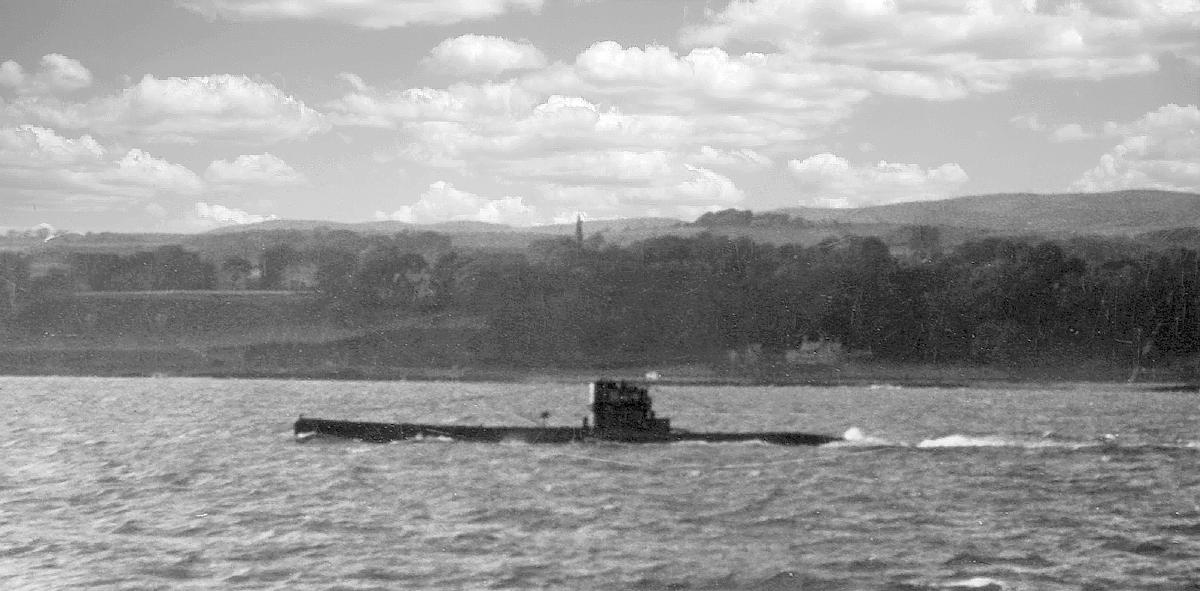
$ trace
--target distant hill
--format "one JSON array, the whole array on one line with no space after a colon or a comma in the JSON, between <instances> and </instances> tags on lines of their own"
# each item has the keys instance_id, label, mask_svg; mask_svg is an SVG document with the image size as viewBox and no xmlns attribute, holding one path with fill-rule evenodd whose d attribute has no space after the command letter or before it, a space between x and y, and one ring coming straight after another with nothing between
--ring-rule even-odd
<instances>
[{"instance_id":1,"label":"distant hill","mask_svg":"<svg viewBox=\"0 0 1200 591\"><path fill-rule=\"evenodd\" d=\"M1067 240L1091 236L1130 239L1152 247L1200 247L1200 194L1149 190L1086 194L996 194L848 209L796 208L754 212L752 223L704 225L671 218L653 217L584 221L584 232L588 237L599 234L607 244L624 244L664 235L688 236L704 231L777 244L814 244L824 239L853 234L879 236L889 243L903 244L907 225L939 225L944 247L987 235L1034 235ZM0 249L19 250L52 257L79 250L127 254L168 244L181 244L221 260L230 255L252 258L272 244L296 240L289 232L312 233L320 230L389 235L405 232L436 232L449 236L454 247L468 249L522 249L539 240L555 236L570 237L575 233L575 223L516 227L500 224L464 221L422 225L393 221L376 221L356 223L287 219L219 228L203 234L70 234L49 242L29 239L0 239ZM788 221L787 216L803 218L804 222Z\"/></svg>"},{"instance_id":2,"label":"distant hill","mask_svg":"<svg viewBox=\"0 0 1200 591\"><path fill-rule=\"evenodd\" d=\"M834 222L864 227L881 225L889 229L905 225L928 225L981 229L1000 234L1040 234L1052 236L1105 235L1133 236L1181 228L1200 226L1200 194L1150 190L1129 190L1105 193L1040 194L996 194L962 197L936 201L909 202L869 207L840 209L795 207L775 211L817 222ZM359 232L389 234L406 231L433 231L461 237L472 236L471 242L486 241L482 235L504 233L527 235L574 235L574 223L521 227L479 222L447 222L425 225L391 221L348 223L307 220L273 220L266 222L215 229L208 234L219 234L279 230L313 230L321 228ZM654 217L585 221L585 234L601 233L620 242L619 235L648 236L658 232L669 233L687 223L677 219Z\"/></svg>"},{"instance_id":3,"label":"distant hill","mask_svg":"<svg viewBox=\"0 0 1200 591\"><path fill-rule=\"evenodd\" d=\"M418 227L413 225L395 221L351 223L316 220L278 219L255 223L224 226L210 230L204 234L212 235L272 231L312 231L320 229L335 230L348 230L363 233L394 233Z\"/></svg>"},{"instance_id":4,"label":"distant hill","mask_svg":"<svg viewBox=\"0 0 1200 591\"><path fill-rule=\"evenodd\" d=\"M575 222L533 226L512 226L495 223L472 221L454 221L426 224L417 224L395 221L379 221L352 223L315 220L278 219L258 223L220 227L209 231L209 235L235 233L270 231L311 231L320 229L335 230L348 230L361 233L377 233L388 234L406 231L434 231L449 234L462 234L496 232L510 232L555 235L572 235L575 231ZM641 217L616 219L584 221L587 232L610 231L620 232L634 230L639 231L656 228L677 226L686 222L678 219L657 217Z\"/></svg>"},{"instance_id":5,"label":"distant hill","mask_svg":"<svg viewBox=\"0 0 1200 591\"><path fill-rule=\"evenodd\" d=\"M251 224L222 227L184 240L191 244L205 243L236 235L244 240L259 235L292 231L307 232L321 230L390 235L403 232L436 232L450 236L456 246L466 248L523 249L534 241L554 236L574 236L575 223L528 226L510 226L502 224L472 221L455 221L430 224L415 224L396 221L379 221L352 223L311 220L296 220L280 219ZM655 236L686 225L684 221L671 218L646 217L584 221L584 232L589 236L600 233L610 242L623 243Z\"/></svg>"},{"instance_id":6,"label":"distant hill","mask_svg":"<svg viewBox=\"0 0 1200 591\"><path fill-rule=\"evenodd\" d=\"M1045 194L999 194L963 197L938 201L914 202L850 209L790 208L780 211L815 221L864 224L918 224L978 228L1006 234L1085 235L1089 234L1129 236L1191 226L1200 226L1200 194L1149 190L1130 190L1106 193Z\"/></svg>"}]
</instances>

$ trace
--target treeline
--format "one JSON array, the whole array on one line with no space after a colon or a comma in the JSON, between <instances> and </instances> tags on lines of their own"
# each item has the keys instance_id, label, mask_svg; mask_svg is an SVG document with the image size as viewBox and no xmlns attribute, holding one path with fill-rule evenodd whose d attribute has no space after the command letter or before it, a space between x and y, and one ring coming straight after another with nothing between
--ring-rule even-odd
<instances>
[{"instance_id":1,"label":"treeline","mask_svg":"<svg viewBox=\"0 0 1200 591\"><path fill-rule=\"evenodd\" d=\"M976 239L942 251L935 228L916 227L896 253L877 237L832 238L813 246L770 245L705 233L692 237L663 236L623 246L608 245L599 237L542 239L523 251L453 250L448 239L427 233L364 237L338 233L305 244L271 244L249 258L231 255L218 262L174 246L131 255L83 255L71 260L73 280L92 290L206 289L241 275L248 288L290 288L293 280L317 295L324 313L365 329L397 316L436 314L482 319L479 348L490 357L479 361L511 364L612 365L724 359L728 352L752 349L774 360L817 340L883 359L937 363L1021 364L1102 361L1124 369L1200 362L1200 257L1191 249L1102 248L1007 238ZM0 252L0 313L10 314L23 297L34 299L27 258Z\"/></svg>"},{"instance_id":2,"label":"treeline","mask_svg":"<svg viewBox=\"0 0 1200 591\"><path fill-rule=\"evenodd\" d=\"M16 314L18 310L18 303L23 299L30 280L30 271L28 261L25 256L17 252L5 251L0 251L0 321L6 320Z\"/></svg>"},{"instance_id":3,"label":"treeline","mask_svg":"<svg viewBox=\"0 0 1200 591\"><path fill-rule=\"evenodd\" d=\"M216 266L211 262L202 260L197 253L188 251L179 246L164 246L151 251L143 251L124 256L110 253L72 253L68 257L72 285L94 291L198 290L211 289L216 285Z\"/></svg>"},{"instance_id":4,"label":"treeline","mask_svg":"<svg viewBox=\"0 0 1200 591\"><path fill-rule=\"evenodd\" d=\"M381 310L454 311L486 318L497 360L514 363L644 363L648 361L714 359L728 351L754 347L778 356L811 340L827 340L889 360L999 364L1104 359L1121 367L1150 366L1195 360L1200 353L1200 263L1194 250L1171 250L1128 259L1088 261L1066 255L1058 243L992 238L968 243L933 259L897 261L879 238L833 239L812 247L768 245L704 234L695 237L660 237L624 247L583 244L564 238L540 242L526 253L446 253L430 264L397 252L376 252L351 267L349 258L327 266L320 288L328 304L351 316L376 314Z\"/></svg>"}]
</instances>

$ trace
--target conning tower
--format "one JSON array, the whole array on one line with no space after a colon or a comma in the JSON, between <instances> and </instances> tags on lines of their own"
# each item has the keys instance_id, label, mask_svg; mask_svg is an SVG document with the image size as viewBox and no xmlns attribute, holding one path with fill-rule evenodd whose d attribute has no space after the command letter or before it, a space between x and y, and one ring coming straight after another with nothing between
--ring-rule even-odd
<instances>
[{"instance_id":1,"label":"conning tower","mask_svg":"<svg viewBox=\"0 0 1200 591\"><path fill-rule=\"evenodd\" d=\"M670 431L669 419L657 418L652 408L652 400L646 388L637 386L623 381L602 380L590 383L591 405L595 430L603 432L631 432L649 434L662 434Z\"/></svg>"}]
</instances>

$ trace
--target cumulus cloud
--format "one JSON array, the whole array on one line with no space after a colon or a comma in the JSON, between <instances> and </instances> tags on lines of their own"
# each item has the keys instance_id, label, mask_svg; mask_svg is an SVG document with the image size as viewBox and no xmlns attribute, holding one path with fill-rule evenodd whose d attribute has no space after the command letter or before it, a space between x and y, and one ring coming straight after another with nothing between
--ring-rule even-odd
<instances>
[{"instance_id":1,"label":"cumulus cloud","mask_svg":"<svg viewBox=\"0 0 1200 591\"><path fill-rule=\"evenodd\" d=\"M204 187L196 175L190 169L153 156L142 150L133 147L117 163L116 170L102 174L100 179L114 184L135 187L152 188L159 191L183 193L197 193Z\"/></svg>"},{"instance_id":2,"label":"cumulus cloud","mask_svg":"<svg viewBox=\"0 0 1200 591\"><path fill-rule=\"evenodd\" d=\"M538 98L512 82L473 84L459 83L444 89L422 87L391 91L381 91L367 85L356 75L345 73L341 76L354 87L353 91L324 105L334 123L342 125L387 128L399 128L409 123L431 121L469 121L482 122L495 117L510 117L515 112L529 111L536 103Z\"/></svg>"},{"instance_id":3,"label":"cumulus cloud","mask_svg":"<svg viewBox=\"0 0 1200 591\"><path fill-rule=\"evenodd\" d=\"M411 223L431 223L449 221L474 221L522 225L528 225L534 221L534 208L527 204L522 197L507 196L500 199L490 199L456 188L444 181L438 181L431 184L413 205L403 206L391 213L376 212L376 219L401 221Z\"/></svg>"},{"instance_id":4,"label":"cumulus cloud","mask_svg":"<svg viewBox=\"0 0 1200 591\"><path fill-rule=\"evenodd\" d=\"M846 119L855 105L871 95L863 86L862 73L832 66L811 67L786 56L758 54L732 56L720 49L694 50L683 57L662 46L624 48L614 42L602 42L583 51L572 64L556 64L527 72L509 81L474 84L458 83L442 89L424 87L385 91L372 88L355 75L342 75L353 90L324 106L335 124L395 128L419 122L469 122L479 134L521 123L529 131L555 117L572 117L574 126L592 120L607 133L618 132L628 138L666 127L693 126L699 144L734 141L745 142L741 147L760 147L771 138L771 143L801 142L817 132Z\"/></svg>"},{"instance_id":5,"label":"cumulus cloud","mask_svg":"<svg viewBox=\"0 0 1200 591\"><path fill-rule=\"evenodd\" d=\"M1088 130L1078 123L1069 123L1055 126L1049 133L1047 137L1053 142L1060 143L1088 140L1097 137L1096 133ZM1017 128L1041 134L1047 131L1049 127L1046 123L1042 122L1037 114L1026 113L1017 115L1009 119L1009 123Z\"/></svg>"},{"instance_id":6,"label":"cumulus cloud","mask_svg":"<svg viewBox=\"0 0 1200 591\"><path fill-rule=\"evenodd\" d=\"M1098 165L1084 173L1071 185L1070 190L1090 192L1140 188L1186 191L1200 191L1200 109L1195 105L1168 104L1144 115L1134 122L1125 124L1111 123L1106 126L1106 133L1122 137L1120 143L1101 156Z\"/></svg>"},{"instance_id":7,"label":"cumulus cloud","mask_svg":"<svg viewBox=\"0 0 1200 591\"><path fill-rule=\"evenodd\" d=\"M542 68L547 64L546 56L538 49L527 41L516 42L500 37L468 34L458 37L446 39L432 49L425 63L429 68L467 76L494 76L510 70Z\"/></svg>"},{"instance_id":8,"label":"cumulus cloud","mask_svg":"<svg viewBox=\"0 0 1200 591\"><path fill-rule=\"evenodd\" d=\"M822 153L804 159L789 161L788 167L802 188L804 204L831 207L859 207L906 201L941 199L950 196L969 178L962 168L953 163L947 163L935 168L925 169L916 164L890 163L883 160L872 166L853 167L845 158L829 153Z\"/></svg>"},{"instance_id":9,"label":"cumulus cloud","mask_svg":"<svg viewBox=\"0 0 1200 591\"><path fill-rule=\"evenodd\" d=\"M29 125L15 127L0 127L0 189L31 203L66 205L77 208L105 208L116 204L149 199L160 196L197 194L204 189L204 184L197 175L187 168L156 157L141 149L132 148L119 155L115 155L89 135L72 138L62 136L50 129Z\"/></svg>"},{"instance_id":10,"label":"cumulus cloud","mask_svg":"<svg viewBox=\"0 0 1200 591\"><path fill-rule=\"evenodd\" d=\"M551 222L574 221L576 212L583 211L586 219L612 219L631 215L658 217L672 217L680 219L694 219L704 213L740 205L744 195L729 178L710 171L684 168L682 172L653 185L636 187L547 184L541 188L546 200L560 206L559 212L552 217Z\"/></svg>"},{"instance_id":11,"label":"cumulus cloud","mask_svg":"<svg viewBox=\"0 0 1200 591\"><path fill-rule=\"evenodd\" d=\"M176 0L179 5L211 18L221 18L234 21L278 20L278 19L331 21L371 29L382 29L419 24L445 25L463 21L495 17L513 10L538 11L544 0L356 0L349 2L345 0Z\"/></svg>"},{"instance_id":12,"label":"cumulus cloud","mask_svg":"<svg viewBox=\"0 0 1200 591\"><path fill-rule=\"evenodd\" d=\"M242 210L218 204L211 204L204 202L196 202L194 209L195 216L202 221L210 222L208 225L241 225L257 223L278 219L278 216L270 214L266 215L252 214Z\"/></svg>"},{"instance_id":13,"label":"cumulus cloud","mask_svg":"<svg viewBox=\"0 0 1200 591\"><path fill-rule=\"evenodd\" d=\"M688 165L687 170L691 172L692 176L674 186L674 191L683 197L686 204L699 204L703 206L730 205L740 203L744 197L744 193L727 177L707 169Z\"/></svg>"},{"instance_id":14,"label":"cumulus cloud","mask_svg":"<svg viewBox=\"0 0 1200 591\"><path fill-rule=\"evenodd\" d=\"M82 102L71 102L48 96L23 96L0 106L7 118L24 122L33 122L61 129L86 130L93 133L147 142L194 143L204 140L219 140L246 143L271 143L292 139L302 139L327 130L330 126L323 115L269 83L252 80L245 76L222 74L210 76L157 78L148 74L136 84L114 95L101 96Z\"/></svg>"},{"instance_id":15,"label":"cumulus cloud","mask_svg":"<svg viewBox=\"0 0 1200 591\"><path fill-rule=\"evenodd\" d=\"M168 209L163 205L208 194L226 194L244 188L269 188L303 182L303 177L282 160L270 154L239 156L231 161L217 160L209 166L203 178L188 168L156 156L140 148L114 150L86 134L75 138L63 136L50 129L29 125L0 128L0 195L5 195L3 209L11 212L34 209L65 212L141 211L157 219L167 219ZM226 224L264 221L275 216L253 214L219 204L200 202L179 229L188 231Z\"/></svg>"},{"instance_id":16,"label":"cumulus cloud","mask_svg":"<svg viewBox=\"0 0 1200 591\"><path fill-rule=\"evenodd\" d=\"M1026 113L1017 115L1009 119L1009 123L1020 129L1037 132L1041 132L1045 130L1045 126L1040 120L1039 116L1034 113Z\"/></svg>"},{"instance_id":17,"label":"cumulus cloud","mask_svg":"<svg viewBox=\"0 0 1200 591\"><path fill-rule=\"evenodd\" d=\"M78 61L60 54L54 53L42 57L39 71L31 75L26 73L20 64L11 60L0 63L0 86L12 88L16 93L22 95L69 92L88 87L92 82L92 73Z\"/></svg>"},{"instance_id":18,"label":"cumulus cloud","mask_svg":"<svg viewBox=\"0 0 1200 591\"><path fill-rule=\"evenodd\" d=\"M842 118L848 114L848 108L866 98L869 93L862 88L864 73L858 69L803 61L790 54L749 53L733 55L718 47L697 48L682 56L665 46L623 47L614 41L602 41L591 46L579 54L570 70L548 72L546 82L596 95L619 95L629 104L678 111L700 108L719 108L721 112L751 112L762 109L793 111L798 115L816 112L811 116ZM540 80L531 79L528 84L535 87Z\"/></svg>"},{"instance_id":19,"label":"cumulus cloud","mask_svg":"<svg viewBox=\"0 0 1200 591\"><path fill-rule=\"evenodd\" d=\"M611 41L587 47L571 64L560 63L529 71L503 82L457 83L444 88L375 89L352 73L343 75L351 90L323 107L336 125L397 129L403 139L398 147L380 158L402 158L422 165L464 169L470 161L473 172L510 173L528 177L557 175L565 184L612 173L612 182L624 182L631 167L613 162L628 153L670 152L676 171L683 171L681 161L719 171L761 170L771 166L771 154L793 153L851 114L853 106L871 94L861 86L860 73L844 71L836 66L808 67L787 56L759 54L731 55L720 48L698 49L682 56L663 46L625 47ZM575 162L597 166L572 180Z\"/></svg>"},{"instance_id":20,"label":"cumulus cloud","mask_svg":"<svg viewBox=\"0 0 1200 591\"><path fill-rule=\"evenodd\" d=\"M702 145L698 151L688 156L687 161L693 164L712 166L741 171L757 171L767 169L773 166L774 162L769 158L752 149L746 148L741 148L729 150L717 148L707 145Z\"/></svg>"},{"instance_id":21,"label":"cumulus cloud","mask_svg":"<svg viewBox=\"0 0 1200 591\"><path fill-rule=\"evenodd\" d=\"M204 175L205 180L215 185L273 187L299 184L305 182L305 177L281 159L269 153L253 155L241 155L231 161L223 160L213 161L208 167Z\"/></svg>"},{"instance_id":22,"label":"cumulus cloud","mask_svg":"<svg viewBox=\"0 0 1200 591\"><path fill-rule=\"evenodd\" d=\"M744 201L746 195L729 177L702 167L673 164L658 176L627 184L612 183L608 184L573 185L566 183L545 184L544 191L551 200L562 203L586 205L588 213L600 217L618 217L634 210L640 215L678 217L690 219L703 213L738 205Z\"/></svg>"},{"instance_id":23,"label":"cumulus cloud","mask_svg":"<svg viewBox=\"0 0 1200 591\"><path fill-rule=\"evenodd\" d=\"M600 150L596 151L575 151L535 156L509 160L504 166L504 172L510 176L534 179L556 180L565 184L608 184L627 185L647 183L671 174L674 166L673 156L664 150L641 151L621 150Z\"/></svg>"},{"instance_id":24,"label":"cumulus cloud","mask_svg":"<svg viewBox=\"0 0 1200 591\"><path fill-rule=\"evenodd\" d=\"M1051 141L1058 143L1070 142L1087 140L1095 138L1096 134L1084 129L1080 124L1074 123L1059 126L1051 133L1050 137Z\"/></svg>"},{"instance_id":25,"label":"cumulus cloud","mask_svg":"<svg viewBox=\"0 0 1200 591\"><path fill-rule=\"evenodd\" d=\"M993 92L1008 88L1014 78L1029 77L1096 80L1157 70L1157 56L1167 52L1196 63L1200 61L1200 4L1192 1L1131 0L1097 3L1014 0L817 0L802 2L787 0L744 0L731 2L701 25L683 30L681 39L691 45L725 45L733 42L766 43L816 64L839 64L866 68L878 92L934 99L956 99L972 93Z\"/></svg>"},{"instance_id":26,"label":"cumulus cloud","mask_svg":"<svg viewBox=\"0 0 1200 591\"><path fill-rule=\"evenodd\" d=\"M490 109L471 120L447 121L437 119L397 121L392 125L402 131L408 142L390 155L428 166L463 168L468 160L475 171L487 169L528 176L575 174L572 170L580 170L580 176L595 178L611 172L622 178L638 157L629 154L661 151L661 146L675 146L686 142L694 132L684 117L676 115L626 114L615 108L604 109L582 98L555 95L538 104L509 112Z\"/></svg>"}]
</instances>

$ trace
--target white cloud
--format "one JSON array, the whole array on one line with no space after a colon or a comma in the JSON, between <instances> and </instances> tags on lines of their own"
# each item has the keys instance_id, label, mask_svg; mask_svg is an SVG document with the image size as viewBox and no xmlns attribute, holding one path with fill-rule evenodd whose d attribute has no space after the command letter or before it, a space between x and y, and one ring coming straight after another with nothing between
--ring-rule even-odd
<instances>
[{"instance_id":1,"label":"white cloud","mask_svg":"<svg viewBox=\"0 0 1200 591\"><path fill-rule=\"evenodd\" d=\"M497 171L528 176L579 174L589 178L599 178L613 172L615 181L621 181L638 159L633 153L662 152L661 147L686 143L693 132L684 117L673 115L628 115L614 108L604 109L582 98L555 95L534 106L524 107L523 113L490 111L478 114L473 120L455 121L433 120L398 122L394 124L409 141L390 155L428 166L464 168L469 159L473 171Z\"/></svg>"},{"instance_id":2,"label":"white cloud","mask_svg":"<svg viewBox=\"0 0 1200 591\"><path fill-rule=\"evenodd\" d=\"M583 207L591 214L601 217L619 217L634 212L638 215L663 216L690 219L705 212L731 207L744 202L745 194L729 177L702 167L674 164L667 170L663 170L659 176L643 179L636 183L575 185L562 182L547 184L543 192L553 201Z\"/></svg>"},{"instance_id":3,"label":"white cloud","mask_svg":"<svg viewBox=\"0 0 1200 591\"><path fill-rule=\"evenodd\" d=\"M1106 127L1106 133L1122 136L1121 142L1101 157L1097 166L1085 172L1070 186L1071 190L1092 192L1139 188L1187 191L1200 191L1200 109L1195 105L1182 106L1170 104L1148 113L1130 124L1109 123Z\"/></svg>"},{"instance_id":4,"label":"white cloud","mask_svg":"<svg viewBox=\"0 0 1200 591\"><path fill-rule=\"evenodd\" d=\"M196 202L194 209L194 213L199 220L211 222L207 225L239 225L250 224L279 219L277 215L264 215L252 214L245 211L218 204L211 204L204 202Z\"/></svg>"},{"instance_id":5,"label":"white cloud","mask_svg":"<svg viewBox=\"0 0 1200 591\"><path fill-rule=\"evenodd\" d=\"M1087 130L1077 123L1069 123L1055 126L1048 136L1051 142L1059 143L1081 141L1096 138L1097 134ZM1009 119L1009 123L1017 128L1041 134L1048 129L1048 125L1042 122L1037 114L1027 113L1017 115Z\"/></svg>"},{"instance_id":6,"label":"white cloud","mask_svg":"<svg viewBox=\"0 0 1200 591\"><path fill-rule=\"evenodd\" d=\"M770 158L748 148L743 148L728 150L717 148L707 145L702 145L699 150L686 158L690 164L713 166L741 171L758 171L771 168L775 163Z\"/></svg>"},{"instance_id":7,"label":"white cloud","mask_svg":"<svg viewBox=\"0 0 1200 591\"><path fill-rule=\"evenodd\" d=\"M60 54L55 53L42 56L39 72L32 75L27 74L22 66L14 61L6 61L0 64L0 86L12 87L17 94L37 94L75 91L90 86L92 82L92 73L78 61Z\"/></svg>"},{"instance_id":8,"label":"white cloud","mask_svg":"<svg viewBox=\"0 0 1200 591\"><path fill-rule=\"evenodd\" d=\"M577 150L509 160L502 165L505 173L511 176L535 179L554 180L567 184L608 184L627 185L648 183L672 174L675 165L673 155L663 150L644 151L616 150L582 151Z\"/></svg>"},{"instance_id":9,"label":"white cloud","mask_svg":"<svg viewBox=\"0 0 1200 591\"><path fill-rule=\"evenodd\" d=\"M207 181L216 185L235 186L256 186L263 187L292 185L305 182L305 177L281 159L269 153L253 155L240 155L232 161L220 160L213 161L205 172L204 177Z\"/></svg>"},{"instance_id":10,"label":"white cloud","mask_svg":"<svg viewBox=\"0 0 1200 591\"><path fill-rule=\"evenodd\" d=\"M1074 123L1059 126L1051 133L1050 137L1051 141L1058 143L1070 142L1087 140L1095 138L1096 134L1086 130L1079 124Z\"/></svg>"},{"instance_id":11,"label":"white cloud","mask_svg":"<svg viewBox=\"0 0 1200 591\"><path fill-rule=\"evenodd\" d=\"M275 0L176 0L179 5L209 17L238 21L274 20L281 19L330 21L372 29L381 29L419 24L434 24L443 25L498 16L512 10L538 11L544 0Z\"/></svg>"},{"instance_id":12,"label":"white cloud","mask_svg":"<svg viewBox=\"0 0 1200 591\"><path fill-rule=\"evenodd\" d=\"M99 174L101 180L115 186L124 186L144 188L164 192L192 194L199 192L204 188L202 182L190 169L153 156L142 150L133 147L117 163L116 169Z\"/></svg>"},{"instance_id":13,"label":"white cloud","mask_svg":"<svg viewBox=\"0 0 1200 591\"><path fill-rule=\"evenodd\" d=\"M969 178L962 168L953 163L947 163L935 168L925 169L916 164L890 163L883 160L872 166L855 167L844 158L828 153L822 153L804 159L790 161L788 167L801 186L804 204L831 207L859 207L906 201L941 199L950 196Z\"/></svg>"},{"instance_id":14,"label":"white cloud","mask_svg":"<svg viewBox=\"0 0 1200 591\"><path fill-rule=\"evenodd\" d=\"M354 91L328 103L325 107L334 123L341 125L388 128L399 128L409 123L427 121L470 121L481 122L494 117L511 117L513 113L527 111L535 105L538 99L512 82L498 83L491 82L475 85L463 83L455 84L446 89L437 89L425 87L386 92L377 90L367 85L357 76L345 73L341 76L354 87Z\"/></svg>"},{"instance_id":15,"label":"white cloud","mask_svg":"<svg viewBox=\"0 0 1200 591\"><path fill-rule=\"evenodd\" d=\"M1017 115L1009 119L1009 123L1020 129L1037 132L1043 132L1046 126L1040 121L1039 116L1035 113L1026 113Z\"/></svg>"},{"instance_id":16,"label":"white cloud","mask_svg":"<svg viewBox=\"0 0 1200 591\"><path fill-rule=\"evenodd\" d=\"M24 70L20 64L10 60L0 63L0 86L4 86L12 88L20 88L25 84L26 76Z\"/></svg>"},{"instance_id":17,"label":"white cloud","mask_svg":"<svg viewBox=\"0 0 1200 591\"><path fill-rule=\"evenodd\" d=\"M666 151L672 159L721 170L749 170L770 167L771 154L792 153L849 116L854 105L871 94L864 86L862 72L827 66L810 68L786 56L758 54L731 55L721 49L695 50L683 57L662 46L625 48L613 42L597 43L578 55L574 64L557 64L525 73L501 83L454 84L444 89L419 88L376 90L355 75L342 75L352 90L324 107L337 125L378 127L399 130L403 139L391 155L381 153L380 158L399 157L422 165L464 169L469 161L473 172L534 174L538 160L558 171L550 174L567 176L571 160L595 162L599 153ZM601 163L588 178L629 169ZM623 183L624 177L618 173L611 180Z\"/></svg>"},{"instance_id":18,"label":"white cloud","mask_svg":"<svg viewBox=\"0 0 1200 591\"><path fill-rule=\"evenodd\" d=\"M0 195L4 195L4 211L37 210L56 212L139 211L159 220L168 219L168 206L184 198L250 187L268 188L302 181L303 177L284 162L271 154L245 155L230 161L219 160L210 165L203 179L186 167L155 156L138 147L114 151L87 134L76 138L65 137L50 129L27 125L16 127L0 127ZM275 218L269 215L258 215L221 205L202 202L195 205L195 214L173 224L172 228L189 231L233 223L250 223Z\"/></svg>"},{"instance_id":19,"label":"white cloud","mask_svg":"<svg viewBox=\"0 0 1200 591\"><path fill-rule=\"evenodd\" d=\"M136 84L114 95L102 96L82 102L68 102L55 97L39 96L24 96L2 105L6 118L23 122L33 121L56 128L85 130L99 134L148 142L193 143L203 140L220 140L244 143L271 143L292 139L302 139L327 130L330 126L323 115L269 83L256 81L244 76L223 74L210 76L160 79L148 74Z\"/></svg>"},{"instance_id":20,"label":"white cloud","mask_svg":"<svg viewBox=\"0 0 1200 591\"><path fill-rule=\"evenodd\" d=\"M470 34L444 40L432 49L426 63L429 68L467 76L495 76L503 72L511 70L541 68L547 64L546 56L538 49L528 42L514 42L501 37L476 35Z\"/></svg>"},{"instance_id":21,"label":"white cloud","mask_svg":"<svg viewBox=\"0 0 1200 591\"><path fill-rule=\"evenodd\" d=\"M524 198L510 196L492 200L456 188L444 181L437 181L429 186L428 190L421 195L415 204L403 206L391 213L376 212L376 218L423 224L450 221L476 221L520 225L528 225L536 221L534 208L525 203Z\"/></svg>"},{"instance_id":22,"label":"white cloud","mask_svg":"<svg viewBox=\"0 0 1200 591\"><path fill-rule=\"evenodd\" d=\"M868 69L878 92L934 99L956 99L973 93L994 92L1008 88L1015 78L1026 77L1093 80L1155 71L1159 54L1171 53L1195 63L1200 61L1200 3L1192 1L1127 0L1100 3L993 0L746 0L733 2L710 16L708 23L683 30L682 39L690 45L723 45L736 41L771 45L783 52L816 64L837 64Z\"/></svg>"},{"instance_id":23,"label":"white cloud","mask_svg":"<svg viewBox=\"0 0 1200 591\"><path fill-rule=\"evenodd\" d=\"M576 211L586 211L585 219L609 219L631 216L671 217L679 219L694 219L704 213L739 205L745 195L727 177L705 170L684 168L682 172L653 186L633 187L548 184L541 187L545 198L561 207L559 213L551 217L553 222L574 221Z\"/></svg>"},{"instance_id":24,"label":"white cloud","mask_svg":"<svg viewBox=\"0 0 1200 591\"><path fill-rule=\"evenodd\" d=\"M156 157L138 148L131 148L118 158L88 134L74 139L61 136L49 129L30 125L15 127L0 127L0 190L16 196L13 200L82 209L102 209L116 204L149 199L160 196L197 194L204 189L204 184L197 175L185 167Z\"/></svg>"},{"instance_id":25,"label":"white cloud","mask_svg":"<svg viewBox=\"0 0 1200 591\"><path fill-rule=\"evenodd\" d=\"M698 204L704 207L719 205L731 205L739 203L743 200L744 194L729 178L710 170L689 165L685 167L694 175L674 186L674 191L684 198L685 204Z\"/></svg>"},{"instance_id":26,"label":"white cloud","mask_svg":"<svg viewBox=\"0 0 1200 591\"><path fill-rule=\"evenodd\" d=\"M621 97L624 103L677 112L698 109L715 109L722 113L759 111L765 109L841 119L848 114L848 108L867 97L863 72L857 68L807 62L788 54L747 53L734 56L717 47L697 48L682 56L665 46L625 47L611 41L603 41L593 45L578 55L571 70L549 72L544 83L556 84L560 91L573 86L579 91L601 96L612 95ZM529 85L538 86L540 81L531 77Z\"/></svg>"}]
</instances>

